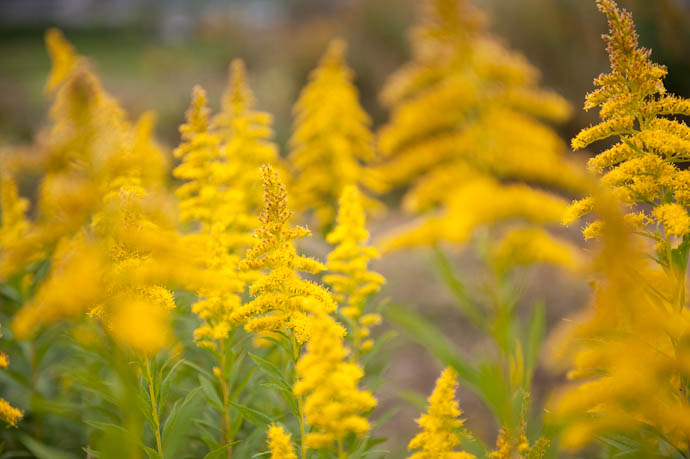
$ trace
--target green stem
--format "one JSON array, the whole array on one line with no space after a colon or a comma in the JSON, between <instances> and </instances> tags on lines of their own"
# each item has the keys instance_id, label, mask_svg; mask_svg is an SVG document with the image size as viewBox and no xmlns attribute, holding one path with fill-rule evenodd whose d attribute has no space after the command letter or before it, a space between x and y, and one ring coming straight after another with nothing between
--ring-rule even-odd
<instances>
[{"instance_id":1,"label":"green stem","mask_svg":"<svg viewBox=\"0 0 690 459\"><path fill-rule=\"evenodd\" d=\"M225 340L220 340L220 358L221 364L219 377L223 401L223 421L222 442L223 446L230 444L230 417L229 413L230 399L229 390L227 382L227 365ZM232 450L230 445L226 449L226 455L227 459L232 459Z\"/></svg>"},{"instance_id":2,"label":"green stem","mask_svg":"<svg viewBox=\"0 0 690 459\"><path fill-rule=\"evenodd\" d=\"M305 424L304 405L304 401L302 395L298 399L299 420L300 434L300 453L301 459L306 459L305 434Z\"/></svg>"},{"instance_id":3,"label":"green stem","mask_svg":"<svg viewBox=\"0 0 690 459\"><path fill-rule=\"evenodd\" d=\"M337 441L338 457L340 459L346 459L347 457L346 453L343 446L343 442L342 439L339 438Z\"/></svg>"},{"instance_id":4,"label":"green stem","mask_svg":"<svg viewBox=\"0 0 690 459\"><path fill-rule=\"evenodd\" d=\"M305 424L304 401L303 395L297 398L298 405L300 434L300 455L301 459L306 459L305 434ZM290 338L292 346L292 354L293 366L296 372L296 365L300 355L300 347L295 339L294 334L290 334Z\"/></svg>"},{"instance_id":5,"label":"green stem","mask_svg":"<svg viewBox=\"0 0 690 459\"><path fill-rule=\"evenodd\" d=\"M158 413L157 401L155 391L154 384L150 368L150 361L146 358L146 375L151 403L152 416L154 423L154 431L156 439L157 450L161 459L165 458L164 457L161 434L160 431L160 423Z\"/></svg>"}]
</instances>

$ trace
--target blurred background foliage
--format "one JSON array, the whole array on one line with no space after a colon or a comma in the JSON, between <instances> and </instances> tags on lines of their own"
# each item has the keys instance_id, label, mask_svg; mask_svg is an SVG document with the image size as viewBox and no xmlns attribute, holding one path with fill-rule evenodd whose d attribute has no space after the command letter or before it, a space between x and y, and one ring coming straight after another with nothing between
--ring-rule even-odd
<instances>
[{"instance_id":1,"label":"blurred background foliage","mask_svg":"<svg viewBox=\"0 0 690 459\"><path fill-rule=\"evenodd\" d=\"M356 73L363 104L378 126L386 116L376 97L387 75L405 61L409 54L406 32L414 17L415 0L198 0L190 1L124 0L3 0L0 4L0 136L5 142L28 140L43 118L45 104L41 90L50 65L43 44L43 32L49 25L61 28L81 53L90 57L109 89L132 115L136 115L149 108L159 113L159 137L172 146L178 141L177 129L187 105L192 86L197 82L207 89L212 101L217 99L226 80L228 64L233 57L245 58L260 107L276 115L277 141L283 145L289 133L291 107L307 75L331 38L338 35L349 41L349 61ZM600 36L606 24L592 2L577 0L483 0L477 4L489 13L493 31L543 71L544 82L581 108L584 93L590 91L592 78L606 69L607 61ZM637 20L642 43L654 50L654 59L669 66L668 90L683 95L690 94L690 81L685 77L690 69L690 2L686 0L624 0L620 4L629 9ZM570 137L596 115L578 112L563 129L564 136Z\"/></svg>"},{"instance_id":2,"label":"blurred background foliage","mask_svg":"<svg viewBox=\"0 0 690 459\"><path fill-rule=\"evenodd\" d=\"M0 146L28 143L40 125L46 121L48 107L42 91L50 66L43 42L43 31L52 25L61 28L83 56L89 56L106 87L133 117L153 108L158 114L157 138L170 150L180 141L178 132L195 83L207 89L214 110L226 83L229 63L235 56L245 59L259 108L275 115L276 139L283 150L290 133L292 107L311 70L331 39L338 35L349 42L348 61L355 72L363 106L372 115L375 129L388 118L377 97L385 79L408 59L410 51L406 33L414 17L415 0L0 0ZM585 94L592 89L592 79L609 68L601 36L605 29L605 19L598 13L593 0L477 0L476 4L490 16L491 29L512 48L521 51L542 72L544 85L562 94L576 107L572 119L557 129L566 140L597 119L597 113L581 111ZM454 299L437 278L428 253L419 251L390 254L373 266L389 281L383 296L409 305L432 321L469 355L486 351L487 344L454 307ZM620 0L620 4L634 14L643 45L654 50L653 59L669 67L668 90L684 97L690 97L690 0ZM414 402L413 391L428 394L440 368L422 347L402 339L394 342L387 375L397 393L380 398L382 408L397 407L401 410L385 428L394 452L412 437L420 407L400 403L400 396ZM588 286L583 282L546 268L535 268L526 275L523 312L539 301L545 303L548 327L587 300ZM472 393L461 389L460 398L469 426L491 444L495 430L491 416ZM532 397L539 402L559 378L542 369L538 369ZM470 254L455 259L459 271L471 281L481 278L480 263ZM373 238L403 218L393 211L384 220L372 221ZM308 250L324 260L327 248L314 241ZM572 228L573 240L579 240L579 230Z\"/></svg>"}]
</instances>

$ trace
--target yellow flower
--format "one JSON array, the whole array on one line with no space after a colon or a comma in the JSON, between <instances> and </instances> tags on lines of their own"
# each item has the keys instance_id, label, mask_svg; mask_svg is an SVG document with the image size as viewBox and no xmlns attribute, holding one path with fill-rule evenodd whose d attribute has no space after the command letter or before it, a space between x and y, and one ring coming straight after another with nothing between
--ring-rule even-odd
<instances>
[{"instance_id":1,"label":"yellow flower","mask_svg":"<svg viewBox=\"0 0 690 459\"><path fill-rule=\"evenodd\" d=\"M455 398L455 394L457 387L457 373L451 368L446 368L441 374L431 395L428 399L429 405L428 412L416 420L423 430L411 440L408 446L409 450L420 450L411 455L409 459L473 459L474 455L464 452L457 452L453 451L460 442L458 431L464 424L460 418L461 412L458 403Z\"/></svg>"},{"instance_id":2,"label":"yellow flower","mask_svg":"<svg viewBox=\"0 0 690 459\"><path fill-rule=\"evenodd\" d=\"M540 120L561 121L569 115L570 109L566 101L554 93L538 88L538 73L522 56L507 49L485 29L483 16L463 0L427 0L424 18L412 33L413 59L391 78L382 92L382 100L391 110L391 120L380 130L379 145L383 160L375 169L377 179L383 183L381 191L411 185L404 197L405 209L415 214L422 214L419 225L414 225L390 243L389 247L434 244L439 241L465 242L475 227L458 222L471 216L475 210L489 217L480 207L493 200L504 201L511 198L499 196L504 192L515 198L514 187L500 187L501 182L539 184L558 189L580 189L582 180L579 173L564 160L565 147L554 131ZM466 200L473 183L496 181L491 194L474 194L472 200L480 203L463 210L455 206ZM520 219L522 206L517 204L512 218ZM545 207L550 207L553 200L543 193ZM549 212L551 219L543 219L542 223L553 223L555 215ZM488 218L476 224L492 224L494 219ZM540 201L536 189L533 193L534 203Z\"/></svg>"},{"instance_id":3,"label":"yellow flower","mask_svg":"<svg viewBox=\"0 0 690 459\"><path fill-rule=\"evenodd\" d=\"M59 320L84 318L88 315L103 320L106 329L121 345L149 354L167 344L171 335L167 318L168 310L174 306L172 293L163 286L172 285L184 287L204 281L196 261L184 247L176 232L173 207L166 193L164 181L167 167L165 156L153 138L154 116L147 112L134 123L130 122L116 101L104 90L85 59L74 55L74 50L58 31L49 31L46 38L55 64L49 92L56 99L51 111L52 125L38 140L35 155L23 154L15 163L16 169L43 174L38 193L36 216L22 240L9 251L7 259L26 261L37 255L50 254L50 270L33 297L13 318L13 328L20 339L29 338L38 328ZM127 328L118 328L112 323L129 324Z\"/></svg>"},{"instance_id":4,"label":"yellow flower","mask_svg":"<svg viewBox=\"0 0 690 459\"><path fill-rule=\"evenodd\" d=\"M333 40L316 69L311 73L309 83L302 91L294 108L295 118L293 135L290 140L291 152L289 157L296 177L291 189L298 210L313 209L323 226L329 225L334 221L336 203L345 185L371 186L371 178L365 166L374 159L373 137L370 128L371 121L359 104L357 90L352 82L353 74L344 61L346 44L341 40ZM381 204L370 198L363 197L365 208L380 208Z\"/></svg>"},{"instance_id":5,"label":"yellow flower","mask_svg":"<svg viewBox=\"0 0 690 459\"><path fill-rule=\"evenodd\" d=\"M327 241L336 246L328 256L327 268L331 274L324 276L324 281L331 286L336 300L341 306L341 314L353 320L353 329L355 353L360 353L363 342L359 339L362 333L368 336L369 327L380 322L380 314L369 314L363 316L366 300L369 296L378 291L385 280L380 274L368 271L367 266L370 259L380 256L375 248L365 246L370 234L366 229L365 216L361 203L360 193L354 185L344 187L341 197L337 219L337 225L327 237Z\"/></svg>"},{"instance_id":6,"label":"yellow flower","mask_svg":"<svg viewBox=\"0 0 690 459\"><path fill-rule=\"evenodd\" d=\"M174 172L175 176L186 181L177 189L182 220L200 222L200 231L187 238L203 254L208 270L225 279L218 288L198 291L201 300L193 305L193 311L205 321L194 333L198 345L214 348L217 341L225 339L237 324L230 316L241 304L240 294L244 291L247 282L254 277L251 273L239 273L240 253L252 244L251 232L260 224L256 217L261 207L261 177L257 170L261 164L274 164L278 162L277 148L270 140L272 116L263 112L255 111L253 95L247 83L243 62L239 59L233 61L230 67L230 79L222 101L222 110L209 121L209 110L206 106L206 94L199 86L194 89L192 103L187 113L187 121L180 129L184 141L174 153L183 160Z\"/></svg>"},{"instance_id":7,"label":"yellow flower","mask_svg":"<svg viewBox=\"0 0 690 459\"><path fill-rule=\"evenodd\" d=\"M17 422L21 420L23 416L23 413L10 405L7 401L0 397L0 419L2 419L6 422L11 426L15 427L17 426ZM0 368L7 368L9 364L9 358L6 353L0 352ZM2 333L0 331L0 337L2 337Z\"/></svg>"},{"instance_id":8,"label":"yellow flower","mask_svg":"<svg viewBox=\"0 0 690 459\"><path fill-rule=\"evenodd\" d=\"M270 426L268 433L268 445L271 452L270 459L297 459L291 440L291 435L288 433L280 426L274 424Z\"/></svg>"},{"instance_id":9,"label":"yellow flower","mask_svg":"<svg viewBox=\"0 0 690 459\"><path fill-rule=\"evenodd\" d=\"M684 122L663 117L670 115L683 115L688 113L689 102L667 93L662 80L668 75L666 68L650 61L651 51L640 47L632 16L626 10L620 10L614 0L597 0L598 7L607 16L610 32L605 37L612 71L595 79L596 90L587 95L584 109L600 108L601 123L583 130L571 141L574 149L582 149L597 141L615 137L618 142L589 161L589 169L596 173L604 173L603 183L614 189L623 202L631 206L640 203L650 204L653 208L648 218L664 225L664 231L669 235L681 236L687 233L680 206L689 206L687 172L679 170L675 163L685 162L690 156L690 129ZM579 202L571 213L566 224L591 211Z\"/></svg>"},{"instance_id":10,"label":"yellow flower","mask_svg":"<svg viewBox=\"0 0 690 459\"><path fill-rule=\"evenodd\" d=\"M690 232L690 217L686 209L681 205L674 203L658 205L653 212L653 216L658 222L662 223L666 234L680 237L684 236Z\"/></svg>"},{"instance_id":11,"label":"yellow flower","mask_svg":"<svg viewBox=\"0 0 690 459\"><path fill-rule=\"evenodd\" d=\"M254 244L247 252L241 263L241 268L248 270L265 270L251 285L250 292L255 298L238 308L231 315L231 320L245 322L245 328L252 332L275 331L292 331L298 343L303 343L310 338L310 321L308 317L309 302L315 301L324 312L333 312L336 308L335 301L327 290L315 283L300 278L297 272L318 273L326 269L320 262L297 254L292 241L310 235L309 230L302 227L288 228L292 213L287 206L287 194L284 186L279 180L273 168L269 166L264 166L260 169L263 175L265 207L259 218L261 226L256 230Z\"/></svg>"},{"instance_id":12,"label":"yellow flower","mask_svg":"<svg viewBox=\"0 0 690 459\"><path fill-rule=\"evenodd\" d=\"M23 413L19 410L10 405L6 400L0 397L0 419L4 420L8 424L13 427L17 427L17 423L23 418Z\"/></svg>"},{"instance_id":13,"label":"yellow flower","mask_svg":"<svg viewBox=\"0 0 690 459\"><path fill-rule=\"evenodd\" d=\"M4 171L0 173L0 267L4 268L0 271L0 278L19 269L12 261L7 259L7 251L11 252L11 248L21 243L29 229L29 222L26 217L26 212L28 208L29 204L28 200L20 197L18 193L17 186L13 178ZM0 164L0 168L4 168L4 164Z\"/></svg>"},{"instance_id":14,"label":"yellow flower","mask_svg":"<svg viewBox=\"0 0 690 459\"><path fill-rule=\"evenodd\" d=\"M508 184L504 185L489 177L479 177L468 181L456 189L447 199L447 208L440 214L428 217L419 222L413 222L408 229L404 228L391 236L383 244L384 249L389 250L401 247L432 245L441 241L449 241L461 244L466 242L477 227L498 222L522 222L534 225L543 225L560 221L566 206L565 201L556 195L521 184Z\"/></svg>"},{"instance_id":15,"label":"yellow flower","mask_svg":"<svg viewBox=\"0 0 690 459\"><path fill-rule=\"evenodd\" d=\"M615 201L608 197L606 202L599 202L594 210L601 216L600 234L602 245L594 263L596 284L593 300L587 310L564 323L550 345L555 362L569 369L568 376L574 383L562 388L555 396L549 408L558 423L565 426L560 443L568 449L579 448L610 432L633 436L640 442L640 456L657 451L660 436L681 450L687 449L690 430L690 413L683 387L690 374L690 311L684 305L683 293L684 273L677 279L667 271L652 265L624 218L619 215Z\"/></svg>"},{"instance_id":16,"label":"yellow flower","mask_svg":"<svg viewBox=\"0 0 690 459\"><path fill-rule=\"evenodd\" d=\"M501 239L490 247L490 253L492 261L498 270L502 272L514 267L536 263L548 263L574 270L580 266L582 261L577 247L563 239L556 238L544 230L537 228L517 228L508 231Z\"/></svg>"},{"instance_id":17,"label":"yellow flower","mask_svg":"<svg viewBox=\"0 0 690 459\"><path fill-rule=\"evenodd\" d=\"M124 302L110 315L108 322L108 328L113 337L120 342L129 346L140 355L151 356L171 343L172 337L167 310L159 304L141 301Z\"/></svg>"},{"instance_id":18,"label":"yellow flower","mask_svg":"<svg viewBox=\"0 0 690 459\"><path fill-rule=\"evenodd\" d=\"M334 446L341 443L349 432L361 438L369 431L370 426L364 414L376 407L377 401L370 392L358 390L358 383L365 374L357 364L345 361L349 350L343 346L344 329L331 317L320 309L316 309L311 326L311 337L307 344L307 352L297 361L296 370L298 379L293 388L293 392L299 397L306 396L304 407L306 422L312 429L303 440L308 448L315 449Z\"/></svg>"}]
</instances>

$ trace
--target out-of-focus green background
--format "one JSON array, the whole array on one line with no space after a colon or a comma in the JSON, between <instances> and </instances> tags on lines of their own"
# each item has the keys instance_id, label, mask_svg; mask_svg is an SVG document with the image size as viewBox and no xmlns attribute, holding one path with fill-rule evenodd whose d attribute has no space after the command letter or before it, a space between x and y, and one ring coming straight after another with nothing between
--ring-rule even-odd
<instances>
[{"instance_id":1,"label":"out-of-focus green background","mask_svg":"<svg viewBox=\"0 0 690 459\"><path fill-rule=\"evenodd\" d=\"M159 114L158 138L170 149L179 141L177 126L181 123L193 85L200 84L208 90L212 106L217 108L231 58L245 59L260 108L275 115L276 138L283 151L290 132L292 104L331 37L341 36L349 42L349 62L355 71L362 102L378 128L388 117L376 97L389 74L405 62L409 54L407 34L420 0L0 0L0 145L30 142L36 131L46 121L48 106L41 91L51 65L42 43L45 28L56 25L95 66L105 85L133 117L151 108ZM601 37L606 25L593 0L476 0L476 4L489 14L492 31L524 55L542 71L544 84L563 94L575 107L574 117L558 130L566 140L597 117L581 110L584 94L592 89L592 79L609 68ZM453 301L436 278L423 251L389 255L374 266L389 279L384 295L410 305L438 323L468 354L481 353L486 343L464 324L462 317L451 307ZM689 98L690 92L690 0L620 0L634 15L644 46L654 49L653 58L669 67L668 90ZM545 300L550 327L587 300L587 286L545 268L530 272L525 307L534 299ZM388 373L393 389L429 392L440 369L422 348L401 339L395 343ZM389 392L381 400L383 406L401 406L401 411L385 429L395 447L403 447L414 431L417 410L395 401L396 394ZM469 426L491 442L496 428L477 399L461 390L462 403ZM534 397L540 400L560 376L539 370ZM371 222L374 237L392 227L400 217L393 211L385 220ZM475 276L475 264L460 257L460 271L470 277ZM315 243L313 250L323 255L326 248Z\"/></svg>"}]
</instances>

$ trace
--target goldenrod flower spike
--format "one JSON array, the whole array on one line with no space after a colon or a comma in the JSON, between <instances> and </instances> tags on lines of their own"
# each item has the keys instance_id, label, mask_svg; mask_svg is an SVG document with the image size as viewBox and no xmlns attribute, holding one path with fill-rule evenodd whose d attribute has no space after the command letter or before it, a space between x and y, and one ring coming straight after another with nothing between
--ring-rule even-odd
<instances>
[{"instance_id":1,"label":"goldenrod flower spike","mask_svg":"<svg viewBox=\"0 0 690 459\"><path fill-rule=\"evenodd\" d=\"M297 459L297 456L294 450L294 447L291 441L291 435L285 431L283 427L274 424L269 427L268 434L268 444L271 454L270 459Z\"/></svg>"},{"instance_id":2,"label":"goldenrod flower spike","mask_svg":"<svg viewBox=\"0 0 690 459\"><path fill-rule=\"evenodd\" d=\"M198 86L194 88L191 105L186 114L186 123L180 127L183 142L175 151L175 155L182 158L182 162L174 171L174 175L186 181L177 190L182 221L196 221L200 223L200 232L186 237L196 248L204 253L203 260L209 273L223 278L218 288L204 289L197 292L201 298L192 306L192 310L203 319L204 323L195 331L195 340L199 346L215 349L218 342L228 337L233 328L237 325L230 318L230 314L242 303L239 295L244 289L246 283L238 273L239 251L249 244L249 238L244 234L249 232L253 221L249 216L242 215L247 209L244 190L235 188L237 184L229 180L236 171L223 153L219 136L210 131L209 110L206 106L206 93Z\"/></svg>"},{"instance_id":3,"label":"goldenrod flower spike","mask_svg":"<svg viewBox=\"0 0 690 459\"><path fill-rule=\"evenodd\" d=\"M334 221L336 203L345 185L372 187L371 177L366 167L375 157L369 117L359 104L357 90L352 81L352 72L345 63L345 41L335 39L330 44L319 65L310 75L309 82L302 91L294 109L295 117L293 134L290 140L291 153L289 157L295 176L290 192L295 198L297 210L313 210L323 226L329 225ZM381 208L380 204L371 198L363 197L363 204L368 209Z\"/></svg>"},{"instance_id":4,"label":"goldenrod flower spike","mask_svg":"<svg viewBox=\"0 0 690 459\"><path fill-rule=\"evenodd\" d=\"M104 89L84 58L76 57L72 48L59 33L48 32L47 41L53 55L56 79L50 93L56 99L51 111L52 124L36 145L37 153L20 166L42 175L35 220L23 238L8 251L8 259L26 262L28 254L50 254L50 270L32 298L13 318L14 334L20 339L27 339L40 327L63 319L78 320L88 315L103 321L104 327L119 344L145 356L150 356L169 344L172 337L168 314L174 304L172 293L164 285L187 287L203 280L193 258L181 246L172 216L172 204L168 201L164 186L167 164L162 151L153 138L155 116L150 113L143 114L136 123L131 123L120 106Z\"/></svg>"},{"instance_id":5,"label":"goldenrod flower spike","mask_svg":"<svg viewBox=\"0 0 690 459\"><path fill-rule=\"evenodd\" d=\"M382 101L391 109L391 120L380 130L378 143L383 160L373 169L383 192L395 188L409 187L404 197L404 209L422 217L387 245L391 248L412 245L431 245L443 240L462 243L472 234L474 227L457 222L471 216L477 205L462 209L468 195L478 191L477 182L486 188L493 181L491 193L473 195L486 197L482 205L491 206L493 200L503 201L502 193L515 203L511 219L531 221L531 215L521 215L520 210L532 206L529 202L521 204L517 201L522 194L526 200L536 203L540 193L545 199L545 206L551 206L549 195L535 190L531 193L519 191L512 184L519 182L544 185L556 189L579 190L583 184L581 174L564 160L565 146L554 131L544 122L561 121L569 116L570 108L566 101L555 93L539 88L539 73L520 55L509 50L487 31L482 15L463 0L425 0L424 18L412 32L413 59L389 79L381 94ZM543 223L556 223L561 217L549 212L551 218ZM489 225L495 220L489 219L476 224ZM501 182L512 183L504 187Z\"/></svg>"},{"instance_id":6,"label":"goldenrod flower spike","mask_svg":"<svg viewBox=\"0 0 690 459\"><path fill-rule=\"evenodd\" d=\"M298 379L293 388L293 392L299 397L305 396L304 409L307 424L311 426L311 430L302 441L309 449L318 449L335 446L339 452L339 457L346 457L343 453L343 443L346 436L351 433L359 437L363 436L369 431L370 427L365 415L378 405L371 392L359 390L358 383L365 374L357 364L346 361L349 350L344 347L343 338L345 331L333 318L317 306L314 312L311 327L311 335L306 352L297 362L296 369Z\"/></svg>"},{"instance_id":7,"label":"goldenrod flower spike","mask_svg":"<svg viewBox=\"0 0 690 459\"><path fill-rule=\"evenodd\" d=\"M45 39L48 50L53 63L51 73L44 90L49 93L55 90L66 78L72 71L74 66L84 59L77 55L73 47L65 38L61 31L57 29L51 28L46 31L45 35Z\"/></svg>"},{"instance_id":8,"label":"goldenrod flower spike","mask_svg":"<svg viewBox=\"0 0 690 459\"><path fill-rule=\"evenodd\" d=\"M428 399L429 405L427 413L423 415L416 421L423 430L411 440L408 446L409 450L419 450L411 455L408 459L472 459L476 457L470 453L453 451L460 443L458 432L463 425L463 421L460 417L462 413L455 398L455 394L457 387L457 373L450 366L442 372L431 395Z\"/></svg>"},{"instance_id":9,"label":"goldenrod flower spike","mask_svg":"<svg viewBox=\"0 0 690 459\"><path fill-rule=\"evenodd\" d=\"M353 184L344 188L340 199L336 227L327 237L327 241L335 247L328 256L327 268L331 274L324 276L324 281L331 286L336 300L341 306L340 310L343 315L351 319L353 324L352 336L355 354L366 351L373 345L373 341L368 338L371 326L381 322L380 314L363 314L367 298L379 290L385 280L379 273L368 271L367 265L370 260L379 256L377 249L365 245L370 236L366 228L366 219L358 189Z\"/></svg>"},{"instance_id":10,"label":"goldenrod flower spike","mask_svg":"<svg viewBox=\"0 0 690 459\"><path fill-rule=\"evenodd\" d=\"M498 241L490 247L490 256L495 268L500 272L504 272L514 267L529 265L536 263L547 263L563 267L570 270L575 270L582 266L582 258L577 248L566 240L556 238L541 228L518 228L511 229Z\"/></svg>"},{"instance_id":11,"label":"goldenrod flower spike","mask_svg":"<svg viewBox=\"0 0 690 459\"><path fill-rule=\"evenodd\" d=\"M292 331L298 343L303 344L310 337L310 320L307 313L314 308L307 303L314 302L325 312L333 312L336 308L336 304L329 292L317 284L300 278L298 271L315 274L325 270L325 266L318 261L297 254L292 241L312 234L308 229L301 227L289 228L288 224L292 215L287 205L287 193L284 185L280 182L274 169L270 166L262 166L261 171L264 182L264 209L259 218L261 225L255 232L253 247L248 250L240 265L241 269L263 271L257 280L252 283L250 291L254 299L238 308L231 316L232 320L244 322L247 330L252 332L273 331Z\"/></svg>"},{"instance_id":12,"label":"goldenrod flower spike","mask_svg":"<svg viewBox=\"0 0 690 459\"><path fill-rule=\"evenodd\" d=\"M233 117L243 116L248 111L253 109L255 102L255 98L248 84L245 65L243 59L235 59L230 63L229 74L229 80L221 101L221 113L215 117L215 124L219 126L229 125L232 121ZM259 115L270 118L271 115L257 112Z\"/></svg>"},{"instance_id":13,"label":"goldenrod flower spike","mask_svg":"<svg viewBox=\"0 0 690 459\"><path fill-rule=\"evenodd\" d=\"M616 195L629 207L639 203L651 205L655 209L636 218L636 222L647 225L651 222L662 224L667 235L682 237L690 231L690 221L682 208L690 207L690 173L675 166L690 159L690 128L682 121L664 117L690 114L690 101L666 93L663 81L667 74L667 68L651 61L651 51L640 47L631 14L619 8L614 0L597 0L597 6L608 18L609 34L605 36L612 71L596 78L593 83L599 88L587 95L584 109L600 108L601 123L582 130L572 141L573 149L582 149L597 141L614 137L619 142L589 160L588 167L593 173L604 174L602 182L616 191ZM591 198L581 202L575 202L566 223L588 212L591 207Z\"/></svg>"},{"instance_id":14,"label":"goldenrod flower spike","mask_svg":"<svg viewBox=\"0 0 690 459\"><path fill-rule=\"evenodd\" d=\"M559 363L569 370L568 378L575 381L558 392L549 409L558 424L564 425L559 444L568 449L581 448L612 432L634 438L639 445L639 457L655 456L662 439L680 450L687 450L690 436L690 409L684 387L690 375L687 363L689 351L690 312L683 302L677 299L677 282L672 272L653 263L646 244L642 245L621 216L618 201L598 193L594 209L602 219L598 229L602 244L594 263L596 288L590 306L572 320L564 321L562 328L548 348ZM658 218L673 218L674 209L656 207L669 213Z\"/></svg>"},{"instance_id":15,"label":"goldenrod flower spike","mask_svg":"<svg viewBox=\"0 0 690 459\"><path fill-rule=\"evenodd\" d=\"M9 425L13 427L17 427L18 423L23 417L23 413L19 410L15 408L11 405L4 399L0 397L0 418L4 421Z\"/></svg>"},{"instance_id":16,"label":"goldenrod flower spike","mask_svg":"<svg viewBox=\"0 0 690 459\"><path fill-rule=\"evenodd\" d=\"M4 421L9 425L13 427L17 427L18 422L23 418L23 413L19 410L10 405L6 400L0 397L0 418ZM4 369L8 367L9 363L9 357L4 353L0 352L0 369ZM0 338L2 337L2 333L0 331Z\"/></svg>"},{"instance_id":17,"label":"goldenrod flower spike","mask_svg":"<svg viewBox=\"0 0 690 459\"><path fill-rule=\"evenodd\" d=\"M406 247L433 245L441 241L447 241L459 244L466 243L476 228L480 226L503 222L518 221L532 225L546 225L558 222L566 209L567 205L563 199L551 193L533 188L523 184L508 184L504 185L489 177L480 177L472 180L467 180L465 184L448 197L446 210L442 213L428 217L422 223L413 223L411 228L403 228L392 234L383 244L383 250L389 250ZM478 200L476 196L484 196L485 200Z\"/></svg>"},{"instance_id":18,"label":"goldenrod flower spike","mask_svg":"<svg viewBox=\"0 0 690 459\"><path fill-rule=\"evenodd\" d=\"M29 222L26 216L26 212L29 206L29 201L19 196L17 186L13 178L8 174L4 172L0 172L0 267L4 266L4 270L0 270L0 279L8 272L14 272L20 267L14 266L10 260L6 260L6 252L20 243L29 229Z\"/></svg>"}]
</instances>

